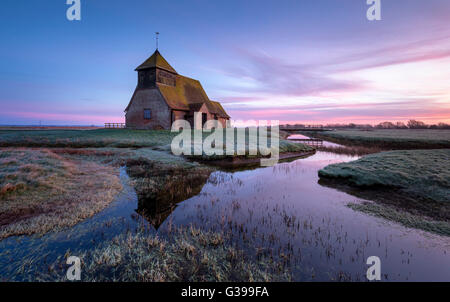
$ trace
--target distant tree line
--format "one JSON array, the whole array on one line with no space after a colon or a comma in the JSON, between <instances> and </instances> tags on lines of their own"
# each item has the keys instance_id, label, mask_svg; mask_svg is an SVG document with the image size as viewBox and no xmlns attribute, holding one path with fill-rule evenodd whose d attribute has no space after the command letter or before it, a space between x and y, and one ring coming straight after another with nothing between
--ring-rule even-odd
<instances>
[{"instance_id":1,"label":"distant tree line","mask_svg":"<svg viewBox=\"0 0 450 302\"><path fill-rule=\"evenodd\" d=\"M345 124L336 124L316 125L312 126L303 124L293 124L282 125L282 127L293 128L317 128L350 129L404 129L450 129L450 124L444 123L433 124L429 125L421 121L416 120L412 119L406 123L402 122L382 122L376 125L366 124L357 124L353 123Z\"/></svg>"}]
</instances>

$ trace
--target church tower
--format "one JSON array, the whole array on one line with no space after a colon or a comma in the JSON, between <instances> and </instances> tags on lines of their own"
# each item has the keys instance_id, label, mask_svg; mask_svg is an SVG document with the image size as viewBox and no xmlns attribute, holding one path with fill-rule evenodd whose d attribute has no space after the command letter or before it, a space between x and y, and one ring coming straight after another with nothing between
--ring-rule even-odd
<instances>
[{"instance_id":1,"label":"church tower","mask_svg":"<svg viewBox=\"0 0 450 302\"><path fill-rule=\"evenodd\" d=\"M152 88L156 87L156 83L158 83L170 86L176 86L177 73L173 67L169 64L159 52L157 49L146 61L136 68L136 70L138 73L138 89Z\"/></svg>"}]
</instances>

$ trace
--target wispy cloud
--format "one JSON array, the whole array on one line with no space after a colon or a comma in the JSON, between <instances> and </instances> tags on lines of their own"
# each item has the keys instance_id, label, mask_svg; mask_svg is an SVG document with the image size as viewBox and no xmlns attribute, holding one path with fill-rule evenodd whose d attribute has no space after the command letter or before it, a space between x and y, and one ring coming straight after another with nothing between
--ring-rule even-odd
<instances>
[{"instance_id":1,"label":"wispy cloud","mask_svg":"<svg viewBox=\"0 0 450 302\"><path fill-rule=\"evenodd\" d=\"M364 83L341 79L336 79L320 65L314 66L314 65L291 62L262 52L251 52L247 50L238 49L238 52L244 64L239 66L225 67L224 69L228 76L247 81L249 85L244 87L240 86L235 88L238 92L254 92L274 94L280 96L296 96L316 94L326 91L349 91L364 88Z\"/></svg>"},{"instance_id":2,"label":"wispy cloud","mask_svg":"<svg viewBox=\"0 0 450 302\"><path fill-rule=\"evenodd\" d=\"M343 56L336 56L332 59L325 57L317 62L301 62L289 61L289 58L280 58L275 55L260 51L251 51L247 49L234 49L240 58L239 65L223 67L226 75L246 81L255 85L240 86L236 89L241 92L250 92L273 93L277 95L293 95L300 96L328 92L361 90L367 88L368 84L361 79L357 82L353 79L335 78L341 73L402 64L450 58L450 34L420 40L387 47L349 53Z\"/></svg>"},{"instance_id":3,"label":"wispy cloud","mask_svg":"<svg viewBox=\"0 0 450 302\"><path fill-rule=\"evenodd\" d=\"M338 119L347 119L363 116L373 121L384 119L406 119L414 117L450 119L450 83L445 80L450 74L448 69L439 70L438 66L448 66L450 57L450 33L441 31L435 36L410 41L397 43L375 49L367 49L348 51L345 55L324 57L313 62L297 62L260 51L235 50L241 59L239 65L224 68L227 75L236 79L237 84L229 90L229 96L223 98L227 109L235 112L237 116L249 115L262 118L276 118L282 120L305 120L326 121Z\"/></svg>"}]
</instances>

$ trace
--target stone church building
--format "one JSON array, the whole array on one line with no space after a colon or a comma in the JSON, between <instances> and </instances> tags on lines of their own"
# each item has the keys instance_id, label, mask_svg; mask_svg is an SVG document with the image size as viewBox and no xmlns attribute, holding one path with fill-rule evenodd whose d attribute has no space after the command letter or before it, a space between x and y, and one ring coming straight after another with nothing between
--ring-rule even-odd
<instances>
[{"instance_id":1,"label":"stone church building","mask_svg":"<svg viewBox=\"0 0 450 302\"><path fill-rule=\"evenodd\" d=\"M202 125L208 120L214 119L218 120L225 128L230 118L220 103L210 100L199 81L180 75L168 63L156 49L156 52L135 70L138 72L138 83L133 95L125 111L126 121L126 127L133 129L170 129L173 122L178 119L184 119L190 122L193 128L193 118L195 112L201 112L202 120Z\"/></svg>"}]
</instances>

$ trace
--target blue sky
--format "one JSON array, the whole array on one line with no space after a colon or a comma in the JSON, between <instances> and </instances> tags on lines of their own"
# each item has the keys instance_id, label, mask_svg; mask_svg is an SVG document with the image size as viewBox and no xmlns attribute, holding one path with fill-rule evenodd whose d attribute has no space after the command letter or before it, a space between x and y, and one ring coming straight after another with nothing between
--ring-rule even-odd
<instances>
[{"instance_id":1,"label":"blue sky","mask_svg":"<svg viewBox=\"0 0 450 302\"><path fill-rule=\"evenodd\" d=\"M124 111L136 85L135 68L155 50L154 31L160 31L160 52L179 73L200 80L211 99L221 101L233 119L275 119L285 122L325 123L330 122L371 122L417 118L429 122L450 121L450 2L445 0L382 0L382 21L369 22L366 18L366 0L264 1L216 1L82 0L82 20L70 22L66 18L66 0L31 1L3 0L0 12L2 46L0 50L0 124L98 124L123 121Z\"/></svg>"}]
</instances>

